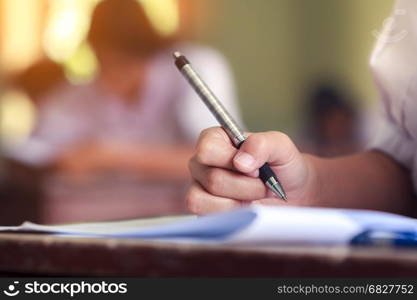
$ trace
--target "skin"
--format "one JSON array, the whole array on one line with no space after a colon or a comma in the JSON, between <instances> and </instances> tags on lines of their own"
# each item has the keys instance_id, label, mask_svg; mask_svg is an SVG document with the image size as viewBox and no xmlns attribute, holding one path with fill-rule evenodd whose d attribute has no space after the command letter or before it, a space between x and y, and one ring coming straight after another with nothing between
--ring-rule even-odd
<instances>
[{"instance_id":1,"label":"skin","mask_svg":"<svg viewBox=\"0 0 417 300\"><path fill-rule=\"evenodd\" d=\"M349 208L372 209L404 214L410 213L413 194L409 173L391 158L380 152L374 151L365 152L349 156L331 159L325 159L300 153L289 137L279 132L265 132L251 134L239 150L234 147L222 128L211 128L202 132L197 145L196 151L189 164L193 182L187 196L187 204L190 211L197 214L202 214L225 211L248 204L255 204ZM278 176L288 196L288 202L283 201L272 194L258 178L258 170L267 161Z\"/></svg>"}]
</instances>

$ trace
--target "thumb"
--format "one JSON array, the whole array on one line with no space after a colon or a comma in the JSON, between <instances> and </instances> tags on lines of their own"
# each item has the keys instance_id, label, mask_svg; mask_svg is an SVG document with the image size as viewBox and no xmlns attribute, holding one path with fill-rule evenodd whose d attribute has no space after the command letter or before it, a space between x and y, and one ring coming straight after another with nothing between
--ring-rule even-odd
<instances>
[{"instance_id":1,"label":"thumb","mask_svg":"<svg viewBox=\"0 0 417 300\"><path fill-rule=\"evenodd\" d=\"M271 167L276 166L282 166L291 162L296 156L300 154L294 144L288 136L280 132L272 131L268 132L256 133L252 134L246 139L233 159L234 166L238 171L252 175L257 177L257 171L265 162L269 163Z\"/></svg>"}]
</instances>

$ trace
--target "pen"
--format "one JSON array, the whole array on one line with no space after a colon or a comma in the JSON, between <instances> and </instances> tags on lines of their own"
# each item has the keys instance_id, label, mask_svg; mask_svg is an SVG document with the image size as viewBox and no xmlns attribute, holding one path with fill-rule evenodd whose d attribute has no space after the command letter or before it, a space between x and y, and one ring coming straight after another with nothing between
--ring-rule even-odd
<instances>
[{"instance_id":1,"label":"pen","mask_svg":"<svg viewBox=\"0 0 417 300\"><path fill-rule=\"evenodd\" d=\"M246 139L246 137L244 133L230 115L219 100L192 67L188 60L180 52L174 52L175 64L180 71L202 100L221 125L237 148L241 146ZM273 191L274 194L286 201L287 199L285 192L278 178L269 165L266 162L259 170L259 176L266 186Z\"/></svg>"},{"instance_id":2,"label":"pen","mask_svg":"<svg viewBox=\"0 0 417 300\"><path fill-rule=\"evenodd\" d=\"M350 242L352 245L367 246L371 245L376 246L388 246L411 247L417 247L417 232L412 230L408 231L388 231L380 230L382 231L374 230L367 230L354 237Z\"/></svg>"}]
</instances>

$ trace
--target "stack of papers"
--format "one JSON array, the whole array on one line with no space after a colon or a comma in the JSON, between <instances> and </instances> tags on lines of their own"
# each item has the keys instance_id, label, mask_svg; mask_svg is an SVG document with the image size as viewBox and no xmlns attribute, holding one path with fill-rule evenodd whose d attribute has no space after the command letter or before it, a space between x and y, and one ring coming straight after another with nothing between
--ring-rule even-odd
<instances>
[{"instance_id":1,"label":"stack of papers","mask_svg":"<svg viewBox=\"0 0 417 300\"><path fill-rule=\"evenodd\" d=\"M246 245L281 245L286 244L309 245L346 245L385 244L396 245L417 246L417 219L410 218L398 215L374 211L335 209L257 206L250 206L230 212L210 215L201 217L189 216L173 220L163 218L157 225L142 221L133 221L90 223L67 225L42 225L26 222L20 226L10 227L0 227L0 231L25 232L39 232L82 237L107 237L164 240L183 242L199 242Z\"/></svg>"}]
</instances>

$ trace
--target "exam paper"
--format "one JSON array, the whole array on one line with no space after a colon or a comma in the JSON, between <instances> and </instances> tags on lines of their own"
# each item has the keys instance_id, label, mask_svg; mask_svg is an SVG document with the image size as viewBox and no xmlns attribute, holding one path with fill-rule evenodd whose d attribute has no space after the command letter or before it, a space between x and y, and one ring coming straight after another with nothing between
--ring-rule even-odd
<instances>
[{"instance_id":1,"label":"exam paper","mask_svg":"<svg viewBox=\"0 0 417 300\"><path fill-rule=\"evenodd\" d=\"M54 234L87 237L105 237L187 241L250 245L300 244L317 245L344 245L348 244L365 233L373 232L379 235L392 237L394 233L405 233L417 236L417 220L393 214L373 211L317 208L307 208L260 206L249 206L234 211L200 217L192 216L153 219L112 222L88 223L65 225L42 225L26 222L20 226L10 227L0 227L0 231L27 232L45 232Z\"/></svg>"}]
</instances>

